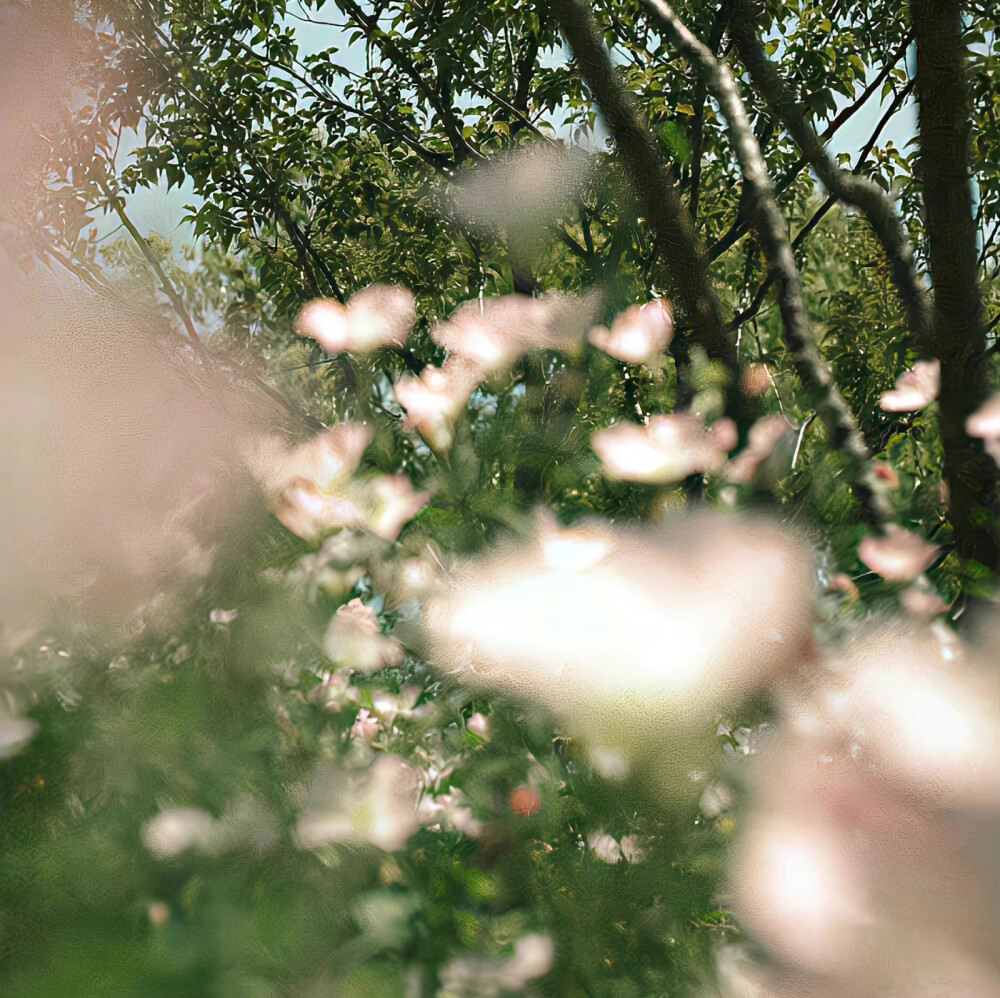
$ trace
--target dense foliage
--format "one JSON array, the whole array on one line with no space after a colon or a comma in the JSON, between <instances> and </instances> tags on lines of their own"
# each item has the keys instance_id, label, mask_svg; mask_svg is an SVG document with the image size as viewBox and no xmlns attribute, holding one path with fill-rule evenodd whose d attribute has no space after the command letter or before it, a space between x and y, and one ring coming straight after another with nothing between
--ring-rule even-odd
<instances>
[{"instance_id":1,"label":"dense foliage","mask_svg":"<svg viewBox=\"0 0 1000 998\"><path fill-rule=\"evenodd\" d=\"M996 467L963 427L995 381L1000 264L1000 102L991 5L964 5L967 68L981 357L936 351L948 313L918 328L869 216L828 193L736 44L748 15L796 107L825 143L860 116L874 123L861 152L836 164L886 192L912 244L919 283L948 286L924 202L927 144L883 141L886 126L913 107L915 14L905 5L726 0L677 4L678 17L733 71L788 229L821 369L830 371L873 462L852 458L803 372L755 198L706 75L641 1L591 4L621 91L636 102L663 175L707 260L722 327L706 339L648 199L607 108L564 38L566 2L94 0L53 6L81 64L68 110L47 124L39 183L3 211L6 252L25 269L61 264L97 295L155 296L177 363L282 399L282 447L309 440L318 425L369 424L356 461L366 500L394 475L431 494L395 530L348 533L303 530L253 460L246 462L278 518L258 515L196 580L169 596L181 608L163 625L157 604L132 607L127 627L89 630L85 611L46 618L0 662L11 719L31 719L35 736L0 735L0 994L319 996L543 994L616 996L679 995L709 987L716 949L739 934L720 891L726 854L741 815L717 779L736 789L775 703L763 693L721 707L703 722L706 751L689 773L690 793L666 794L649 772L663 761L646 745L623 774L550 704L488 693L444 671L415 634L413 600L394 594L403 560L451 565L535 529L539 507L565 528L596 516L616 526L658 523L685 505L723 513L768 511L809 539L818 556L816 640L842 636L853 622L938 596L950 625L994 589L997 520ZM642 364L623 361L585 339L519 350L515 361L479 377L439 441L419 427L395 386L447 361L439 325L464 304L481 313L511 294L593 310L583 325L612 324L629 306L662 298L672 304L672 343ZM718 462L643 482L608 473L594 434L680 411L735 433ZM343 303L372 284L400 285L415 296L413 332L373 350L326 351L299 314L316 297ZM163 182L190 190L197 246L178 255L162 235L139 232L128 215L131 194ZM374 668L351 668L326 627L359 597L401 649ZM349 800L354 828L310 847L301 822L321 774ZM881 569L858 545L901 527L938 547L909 577ZM943 399L892 412L880 400L921 357L941 360ZM425 812L400 841L370 831L396 819L391 758L421 773ZM738 475L724 452L745 450L767 418L783 421L756 466ZM101 212L115 213L127 232L101 247L90 223ZM959 374L975 366L959 416L952 399ZM140 144L127 159L116 148L131 128ZM869 470L886 509L865 498ZM330 544L351 535L363 553Z\"/></svg>"}]
</instances>

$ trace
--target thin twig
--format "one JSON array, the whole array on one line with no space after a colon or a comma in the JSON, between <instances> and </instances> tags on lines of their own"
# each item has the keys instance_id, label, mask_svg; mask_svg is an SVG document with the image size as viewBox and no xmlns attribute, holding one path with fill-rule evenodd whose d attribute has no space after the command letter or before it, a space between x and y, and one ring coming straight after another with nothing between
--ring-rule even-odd
<instances>
[{"instance_id":1,"label":"thin twig","mask_svg":"<svg viewBox=\"0 0 1000 998\"><path fill-rule=\"evenodd\" d=\"M633 95L618 77L603 42L602 33L586 0L552 0L549 6L571 48L581 75L589 88L612 134L624 168L665 263L692 332L692 339L705 350L709 357L721 360L735 376L736 360L733 339L725 333L721 305L710 277L707 257L661 157L659 149Z\"/></svg>"},{"instance_id":2,"label":"thin twig","mask_svg":"<svg viewBox=\"0 0 1000 998\"><path fill-rule=\"evenodd\" d=\"M838 115L834 117L819 137L820 141L825 144L865 105L873 93L881 87L893 69L904 56L912 40L912 31L905 36L903 41L886 62L880 72L872 82L853 103L845 107ZM715 260L739 241L748 230L747 220L738 215L729 230L707 248L711 260ZM803 156L793 164L775 183L775 193L780 196L788 190L808 164Z\"/></svg>"},{"instance_id":3,"label":"thin twig","mask_svg":"<svg viewBox=\"0 0 1000 998\"><path fill-rule=\"evenodd\" d=\"M149 244L132 222L126 212L123 198L113 193L106 182L102 182L102 186L108 198L109 205L115 212L160 282L162 288L177 315L181 320L190 339L195 344L200 346L201 339L185 306L181 297L158 261Z\"/></svg>"},{"instance_id":4,"label":"thin twig","mask_svg":"<svg viewBox=\"0 0 1000 998\"><path fill-rule=\"evenodd\" d=\"M734 151L743 173L761 246L777 285L779 306L783 321L785 342L800 379L825 429L830 446L845 455L851 487L868 521L879 528L893 519L893 512L883 483L876 476L855 419L835 384L831 370L814 342L802 293L801 282L786 228L763 157L729 67L715 58L711 51L692 34L663 0L642 0L662 31L703 74L727 122Z\"/></svg>"},{"instance_id":5,"label":"thin twig","mask_svg":"<svg viewBox=\"0 0 1000 998\"><path fill-rule=\"evenodd\" d=\"M822 143L808 119L805 108L796 101L793 94L769 59L754 26L751 0L737 0L737 10L730 29L740 57L757 89L768 105L778 116L829 193L862 211L882 246L890 267L891 277L906 311L910 327L920 343L926 343L930 328L930 311L926 286L916 269L914 253L907 234L889 196L872 181L853 172L840 169Z\"/></svg>"},{"instance_id":6,"label":"thin twig","mask_svg":"<svg viewBox=\"0 0 1000 998\"><path fill-rule=\"evenodd\" d=\"M930 272L934 290L934 327L931 347L941 366L938 423L944 456L943 474L949 490L949 516L958 553L996 570L1000 561L1000 547L997 536L997 468L979 444L965 433L965 420L988 396L985 325L980 294L969 154L973 107L967 81L962 4L955 0L910 0L910 10L917 41L917 93L921 175Z\"/></svg>"}]
</instances>

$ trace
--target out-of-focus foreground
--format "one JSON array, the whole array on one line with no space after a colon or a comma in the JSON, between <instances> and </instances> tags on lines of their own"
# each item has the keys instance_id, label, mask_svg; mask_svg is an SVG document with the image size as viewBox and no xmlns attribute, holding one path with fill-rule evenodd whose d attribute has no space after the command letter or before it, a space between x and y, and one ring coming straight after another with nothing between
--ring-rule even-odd
<instances>
[{"instance_id":1,"label":"out-of-focus foreground","mask_svg":"<svg viewBox=\"0 0 1000 998\"><path fill-rule=\"evenodd\" d=\"M986 998L1000 993L1000 609L996 598L998 415L995 320L1000 194L993 21L988 10L923 0L854 12L758 2L465 4L94 2L39 1L0 8L0 225L0 996L196 996L715 996L719 998ZM197 245L180 251L134 220L132 195L162 179L190 190ZM883 106L854 165L829 153L834 133L878 94ZM878 137L917 94L917 152Z\"/></svg>"}]
</instances>

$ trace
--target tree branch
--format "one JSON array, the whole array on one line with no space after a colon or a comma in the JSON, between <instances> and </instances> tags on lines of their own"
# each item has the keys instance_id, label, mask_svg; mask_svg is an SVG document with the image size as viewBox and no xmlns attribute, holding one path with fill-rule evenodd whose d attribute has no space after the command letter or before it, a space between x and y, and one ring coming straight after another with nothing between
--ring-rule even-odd
<instances>
[{"instance_id":1,"label":"tree branch","mask_svg":"<svg viewBox=\"0 0 1000 998\"><path fill-rule=\"evenodd\" d=\"M881 87L895 66L904 56L912 40L912 31L887 61L878 75L856 101L842 110L819 136L819 141L825 145L847 121L851 119L863 106L874 92ZM748 229L747 220L739 214L728 231L708 247L709 258L714 261L741 239ZM775 193L780 196L792 185L808 164L803 156L793 164L775 183ZM891 113L895 113L900 105L893 102L890 107ZM907 94L912 88L912 82L904 90ZM884 126L884 122L876 130L877 134Z\"/></svg>"},{"instance_id":2,"label":"tree branch","mask_svg":"<svg viewBox=\"0 0 1000 998\"><path fill-rule=\"evenodd\" d=\"M908 85L898 92L862 149L857 163L853 169L852 174L860 174L870 153L883 129L913 87L913 80ZM815 230L821 220L835 206L836 198L830 195L819 207L799 231L791 243L793 251L798 250L807 237ZM730 329L735 329L758 313L773 282L772 276L768 275L755 295L752 304L734 317L730 324Z\"/></svg>"},{"instance_id":3,"label":"tree branch","mask_svg":"<svg viewBox=\"0 0 1000 998\"><path fill-rule=\"evenodd\" d=\"M890 265L891 277L905 309L910 327L920 343L926 343L930 328L930 312L926 287L916 268L914 253L907 234L890 198L873 182L853 172L840 169L826 150L808 119L804 107L798 103L768 57L754 26L755 16L759 13L753 0L737 0L737 8L730 30L740 57L761 96L778 116L829 193L863 212L880 243Z\"/></svg>"},{"instance_id":4,"label":"tree branch","mask_svg":"<svg viewBox=\"0 0 1000 998\"><path fill-rule=\"evenodd\" d=\"M135 243L160 282L162 288L175 312L181 320L192 343L200 347L201 339L187 310L178 292L164 271L148 243L135 226L127 215L122 198L112 192L109 185L102 180L101 184L108 198L108 202Z\"/></svg>"},{"instance_id":5,"label":"tree branch","mask_svg":"<svg viewBox=\"0 0 1000 998\"><path fill-rule=\"evenodd\" d=\"M661 159L659 150L633 96L618 79L603 43L601 32L586 0L552 0L549 4L572 51L582 76L594 97L614 139L624 167L666 266L696 343L703 347L710 357L721 360L735 376L737 366L733 340L725 333L720 302L710 278L707 256L697 237L686 209L682 206L676 189Z\"/></svg>"},{"instance_id":6,"label":"tree branch","mask_svg":"<svg viewBox=\"0 0 1000 998\"><path fill-rule=\"evenodd\" d=\"M935 294L932 352L941 362L939 425L944 454L944 477L949 489L949 514L958 553L997 570L1000 554L996 533L997 513L996 468L979 444L965 434L965 420L989 395L985 355L987 343L978 284L976 233L973 215L970 164L971 101L965 73L966 54L963 41L962 4L959 0L910 0L910 13L917 41L917 98L921 157L920 165L931 276Z\"/></svg>"},{"instance_id":7,"label":"tree branch","mask_svg":"<svg viewBox=\"0 0 1000 998\"><path fill-rule=\"evenodd\" d=\"M772 184L732 73L692 34L663 0L642 0L662 31L703 74L728 124L732 145L745 179L751 208L762 249L778 289L778 297L788 350L808 396L824 426L830 446L846 455L851 487L868 521L879 528L893 519L893 511L882 482L876 476L865 445L854 418L837 387L830 370L813 339L802 294L801 283L786 229L786 221L778 209Z\"/></svg>"},{"instance_id":8,"label":"tree branch","mask_svg":"<svg viewBox=\"0 0 1000 998\"><path fill-rule=\"evenodd\" d=\"M482 155L470 145L464 137L461 124L441 93L437 91L425 80L409 57L379 25L377 16L367 16L353 0L337 0L338 6L352 17L365 33L370 43L374 43L391 62L412 81L417 90L431 105L438 114L452 148L456 162L460 163L469 158L482 159Z\"/></svg>"},{"instance_id":9,"label":"tree branch","mask_svg":"<svg viewBox=\"0 0 1000 998\"><path fill-rule=\"evenodd\" d=\"M707 94L707 90L703 77L698 78L694 106L695 113L692 125L692 163L690 179L689 208L692 220L696 222L698 213L704 136L704 117ZM734 6L734 0L722 0L716 12L710 33L708 45L713 55L717 54Z\"/></svg>"}]
</instances>

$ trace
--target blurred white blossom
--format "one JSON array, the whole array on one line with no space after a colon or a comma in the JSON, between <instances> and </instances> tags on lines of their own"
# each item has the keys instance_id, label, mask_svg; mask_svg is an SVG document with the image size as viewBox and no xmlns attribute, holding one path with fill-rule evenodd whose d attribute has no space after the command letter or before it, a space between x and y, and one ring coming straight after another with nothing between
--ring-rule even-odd
<instances>
[{"instance_id":1,"label":"blurred white blossom","mask_svg":"<svg viewBox=\"0 0 1000 998\"><path fill-rule=\"evenodd\" d=\"M388 345L404 346L409 337L416 319L415 302L412 293L398 286L375 284L359 291L344 305L333 299L316 299L304 307L296 322L296 330L301 335L313 338L331 355L347 352L363 355Z\"/></svg>"},{"instance_id":2,"label":"blurred white blossom","mask_svg":"<svg viewBox=\"0 0 1000 998\"><path fill-rule=\"evenodd\" d=\"M332 661L347 668L369 674L391 665L400 665L403 660L403 652L398 640L382 636L375 610L362 602L360 598L356 598L337 609L328 627L324 641L324 648L328 658Z\"/></svg>"},{"instance_id":3,"label":"blurred white blossom","mask_svg":"<svg viewBox=\"0 0 1000 998\"><path fill-rule=\"evenodd\" d=\"M595 522L561 530L545 519L523 546L513 543L458 567L446 592L426 606L422 621L432 661L471 682L520 695L557 711L588 741L613 750L648 736L650 714L672 705L672 716L689 720L714 705L737 702L742 694L795 667L811 652L810 609L813 587L809 554L791 537L761 522L706 517L677 518L659 529L629 531Z\"/></svg>"},{"instance_id":4,"label":"blurred white blossom","mask_svg":"<svg viewBox=\"0 0 1000 998\"><path fill-rule=\"evenodd\" d=\"M142 827L142 840L147 849L157 858L163 859L173 857L191 849L207 851L213 847L216 831L216 819L207 812L198 808L180 807L161 811Z\"/></svg>"},{"instance_id":5,"label":"blurred white blossom","mask_svg":"<svg viewBox=\"0 0 1000 998\"><path fill-rule=\"evenodd\" d=\"M332 844L368 842L387 852L400 850L420 825L417 810L420 788L417 771L400 759L389 755L380 755L373 763L363 769L350 771L330 764L317 771L309 788L305 806L296 828L296 840L300 848L313 849Z\"/></svg>"},{"instance_id":6,"label":"blurred white blossom","mask_svg":"<svg viewBox=\"0 0 1000 998\"><path fill-rule=\"evenodd\" d=\"M270 437L257 440L246 449L247 464L266 493L271 496L278 494L292 482L300 479L309 482L319 491L330 492L343 490L358 469L363 455L372 439L372 426L364 423L344 422L317 434L299 446L289 449L280 438Z\"/></svg>"},{"instance_id":7,"label":"blurred white blossom","mask_svg":"<svg viewBox=\"0 0 1000 998\"><path fill-rule=\"evenodd\" d=\"M600 861L612 865L619 863L623 859L620 843L612 836L600 830L588 836L587 842L588 848L593 856Z\"/></svg>"},{"instance_id":8,"label":"blurred white blossom","mask_svg":"<svg viewBox=\"0 0 1000 998\"><path fill-rule=\"evenodd\" d=\"M454 311L449 318L432 329L431 334L435 342L449 353L480 372L484 379L508 371L524 354L541 350L562 350L571 352L579 348L596 312L597 300L595 296L582 298L557 292L550 292L536 298L519 294L467 302Z\"/></svg>"},{"instance_id":9,"label":"blurred white blossom","mask_svg":"<svg viewBox=\"0 0 1000 998\"><path fill-rule=\"evenodd\" d=\"M4 713L0 713L0 760L12 757L24 749L36 735L39 729L38 724L32 720L8 716Z\"/></svg>"},{"instance_id":10,"label":"blurred white blossom","mask_svg":"<svg viewBox=\"0 0 1000 998\"><path fill-rule=\"evenodd\" d=\"M397 402L406 412L405 427L420 435L436 454L445 455L453 445L455 422L464 411L482 376L477 369L461 359L449 357L441 369L431 366L424 367L419 377L403 376L395 385L393 390Z\"/></svg>"},{"instance_id":11,"label":"blurred white blossom","mask_svg":"<svg viewBox=\"0 0 1000 998\"><path fill-rule=\"evenodd\" d=\"M634 364L644 364L663 353L671 342L674 326L673 317L668 303L661 298L641 305L634 305L616 317L610 328L598 326L591 329L587 337L594 346L621 361Z\"/></svg>"},{"instance_id":12,"label":"blurred white blossom","mask_svg":"<svg viewBox=\"0 0 1000 998\"><path fill-rule=\"evenodd\" d=\"M880 405L884 411L893 412L913 411L924 408L936 399L940 390L940 362L936 360L916 362L911 370L905 372L897 378L894 388L883 394Z\"/></svg>"},{"instance_id":13,"label":"blurred white blossom","mask_svg":"<svg viewBox=\"0 0 1000 998\"><path fill-rule=\"evenodd\" d=\"M554 962L555 950L551 938L542 934L531 934L516 940L513 955L505 958L470 955L453 958L441 971L441 983L445 994L459 998L493 998L501 991L521 991L529 981L548 974Z\"/></svg>"},{"instance_id":14,"label":"blurred white blossom","mask_svg":"<svg viewBox=\"0 0 1000 998\"><path fill-rule=\"evenodd\" d=\"M736 445L736 426L730 419L719 419L708 429L698 416L690 413L652 416L647 425L621 423L593 434L591 447L601 460L605 473L613 479L659 484L675 484L695 472L718 473L724 467L727 453Z\"/></svg>"},{"instance_id":15,"label":"blurred white blossom","mask_svg":"<svg viewBox=\"0 0 1000 998\"><path fill-rule=\"evenodd\" d=\"M728 481L740 484L749 484L771 456L779 442L789 434L790 430L789 424L783 415L778 414L758 420L750 428L746 446L726 465L725 476Z\"/></svg>"},{"instance_id":16,"label":"blurred white blossom","mask_svg":"<svg viewBox=\"0 0 1000 998\"><path fill-rule=\"evenodd\" d=\"M545 229L560 216L571 211L592 170L592 160L585 152L539 141L491 157L488 163L479 165L460 176L449 191L450 208L478 232L493 234L502 232L515 255L529 258L536 252Z\"/></svg>"},{"instance_id":17,"label":"blurred white blossom","mask_svg":"<svg viewBox=\"0 0 1000 998\"><path fill-rule=\"evenodd\" d=\"M986 449L996 462L1000 465L1000 393L994 393L966 422L966 431L970 436L982 439Z\"/></svg>"},{"instance_id":18,"label":"blurred white blossom","mask_svg":"<svg viewBox=\"0 0 1000 998\"><path fill-rule=\"evenodd\" d=\"M888 524L885 529L883 536L869 535L862 540L858 548L858 555L864 564L889 582L905 582L917 578L936 558L939 550L938 546L925 541L918 535L895 524Z\"/></svg>"}]
</instances>

